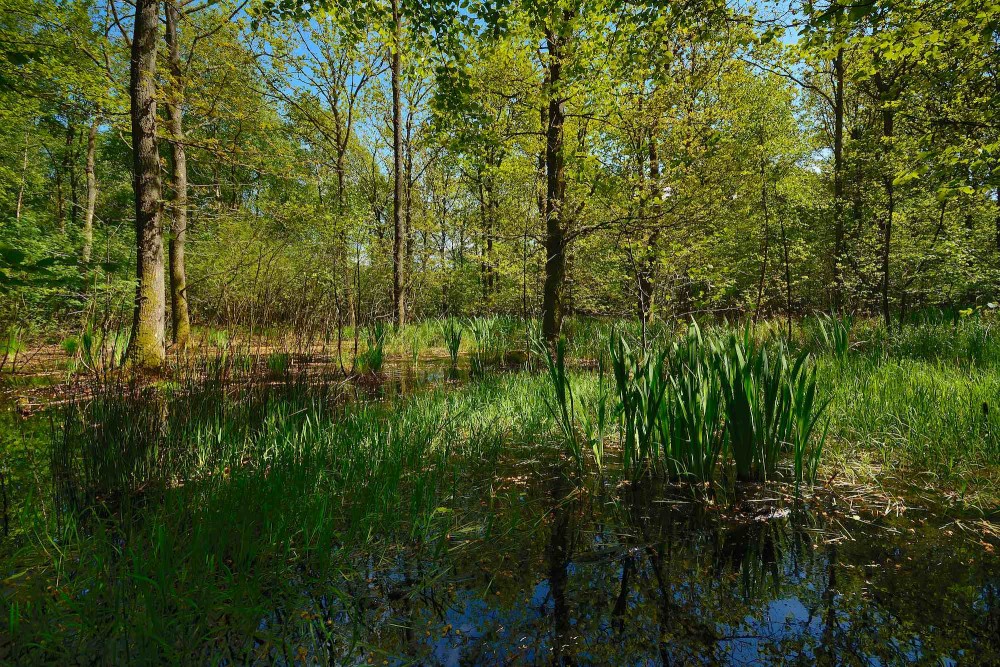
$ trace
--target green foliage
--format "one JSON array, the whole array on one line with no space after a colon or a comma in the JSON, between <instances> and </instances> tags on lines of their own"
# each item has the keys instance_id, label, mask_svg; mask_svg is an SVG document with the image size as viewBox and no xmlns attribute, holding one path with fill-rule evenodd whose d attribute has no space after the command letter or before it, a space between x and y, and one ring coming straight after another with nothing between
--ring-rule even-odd
<instances>
[{"instance_id":1,"label":"green foliage","mask_svg":"<svg viewBox=\"0 0 1000 667\"><path fill-rule=\"evenodd\" d=\"M720 454L726 449L728 431L723 422L723 400L717 353L714 343L706 342L699 327L692 322L685 338L674 345L670 356L671 382L670 395L664 406L660 424L661 436L665 445L665 463L671 476L699 481L712 481Z\"/></svg>"},{"instance_id":2,"label":"green foliage","mask_svg":"<svg viewBox=\"0 0 1000 667\"><path fill-rule=\"evenodd\" d=\"M658 460L660 456L661 437L664 431L660 427L662 418L661 405L666 399L669 382L664 369L665 352L649 354L632 349L621 332L613 331L609 343L609 356L618 394L618 413L621 432L623 464L627 474L636 474L642 471L642 467Z\"/></svg>"},{"instance_id":3,"label":"green foliage","mask_svg":"<svg viewBox=\"0 0 1000 667\"><path fill-rule=\"evenodd\" d=\"M385 359L384 348L389 332L388 328L382 321L378 321L366 328L366 349L358 354L357 361L358 369L363 372L368 371L377 373L381 371Z\"/></svg>"},{"instance_id":4,"label":"green foliage","mask_svg":"<svg viewBox=\"0 0 1000 667\"><path fill-rule=\"evenodd\" d=\"M441 332L453 366L457 364L458 357L462 339L463 331L463 327L460 321L456 318L447 318L441 324Z\"/></svg>"},{"instance_id":5,"label":"green foliage","mask_svg":"<svg viewBox=\"0 0 1000 667\"><path fill-rule=\"evenodd\" d=\"M228 348L230 344L230 338L229 333L225 330L216 329L212 328L207 331L205 339L207 344L214 348L221 350Z\"/></svg>"},{"instance_id":6,"label":"green foliage","mask_svg":"<svg viewBox=\"0 0 1000 667\"><path fill-rule=\"evenodd\" d=\"M267 356L267 364L268 370L271 375L279 377L287 375L291 368L291 355L286 352L274 352Z\"/></svg>"},{"instance_id":7,"label":"green foliage","mask_svg":"<svg viewBox=\"0 0 1000 667\"><path fill-rule=\"evenodd\" d=\"M782 341L759 342L748 329L691 325L679 340L658 336L645 353L619 330L606 342L611 372L572 369L568 341L532 346L546 372L489 375L467 386L432 389L398 400L338 403L344 381L296 375L293 367L259 384L232 346L218 351L230 383L176 369L172 380L152 387L112 373L93 385L93 395L5 431L2 446L30 437L31 455L4 458L11 534L0 546L3 569L24 575L10 579L0 607L9 624L8 656L21 663L66 653L63 625L73 624L74 651L102 650L130 660L184 662L194 641L200 656L253 650L263 637L310 636L317 626L296 611L281 627L260 629L261 609L308 609L303 590L322 594L370 570L372 553L396 555L403 544L433 558L454 548L455 535L473 534L486 542L507 530L526 530L537 547L534 521L499 527L505 502L519 508L532 501L518 482L506 492L496 481L519 480L526 462L542 465L545 484L568 463L576 484L596 483L603 494L627 478L625 497L662 487L637 478L644 474L718 485L720 471L741 470L734 441L747 435L746 478L775 480L785 461L794 466L795 482L815 483L821 459L840 474L883 474L880 466L894 465L993 493L989 475L1000 456L1000 426L994 404L1000 392L1000 374L994 365L958 363L947 355L968 345L941 346L949 337L974 340L987 321L924 325L899 339L902 356L893 356L892 338L872 346L866 319L857 321L858 345L843 358L826 349L817 358L791 353ZM752 553L742 571L750 594L768 580ZM309 647L352 646L352 638L338 628ZM621 462L604 446L617 430L624 443L631 429L632 441ZM484 521L470 519L469 498L483 499ZM290 357L280 352L267 357L268 372L283 366ZM227 608L227 616L207 622L199 609ZM127 636L110 609L129 613ZM638 504L642 523L648 522L648 504ZM82 357L83 333L71 344Z\"/></svg>"},{"instance_id":8,"label":"green foliage","mask_svg":"<svg viewBox=\"0 0 1000 667\"><path fill-rule=\"evenodd\" d=\"M986 474L1000 457L1000 412L996 408L1000 387L1000 376L995 365L956 364L946 359L923 359L906 356L885 358L878 354L864 354L850 359L850 363L820 363L824 386L829 388L830 447L839 460L850 466L864 452L871 452L873 463L915 470L926 470L933 475L945 477L963 475L973 478Z\"/></svg>"},{"instance_id":9,"label":"green foliage","mask_svg":"<svg viewBox=\"0 0 1000 667\"><path fill-rule=\"evenodd\" d=\"M853 316L846 314L841 316L821 313L817 315L817 320L825 348L838 358L844 358L851 349L851 331L853 324Z\"/></svg>"},{"instance_id":10,"label":"green foliage","mask_svg":"<svg viewBox=\"0 0 1000 667\"><path fill-rule=\"evenodd\" d=\"M796 478L814 477L816 465L822 450L822 438L816 445L810 442L824 405L815 403L816 383L815 368L810 365L807 352L793 359L783 344L771 348L758 347L750 340L749 329L742 337L732 333L720 349L720 370L730 448L735 465L737 478L743 480L765 480L773 477L781 453L791 447L795 451Z\"/></svg>"},{"instance_id":11,"label":"green foliage","mask_svg":"<svg viewBox=\"0 0 1000 667\"><path fill-rule=\"evenodd\" d=\"M513 345L514 338L520 328L520 324L516 319L502 316L491 315L482 317L469 318L466 322L465 327L471 334L475 345L475 350L471 359L474 370L482 370L489 366L496 366L503 363L508 352Z\"/></svg>"},{"instance_id":12,"label":"green foliage","mask_svg":"<svg viewBox=\"0 0 1000 667\"><path fill-rule=\"evenodd\" d=\"M672 478L694 481L712 481L722 453L731 458L739 480L765 480L774 477L782 455L791 452L796 480L814 482L827 431L815 432L826 404L818 399L816 369L805 352L793 359L782 342L768 347L755 343L748 326L742 335L705 336L696 324L692 324L685 338L665 350L634 351L620 332L613 332L610 343L610 357L618 392L618 409L625 471L635 475L648 469L662 470Z\"/></svg>"},{"instance_id":13,"label":"green foliage","mask_svg":"<svg viewBox=\"0 0 1000 667\"><path fill-rule=\"evenodd\" d=\"M561 433L563 442L572 456L578 471L582 472L584 465L584 450L580 432L577 401L565 365L566 341L561 337L554 345L555 355L543 339L536 339L535 345L540 355L545 357L547 374L554 392L554 399L545 402Z\"/></svg>"},{"instance_id":14,"label":"green foliage","mask_svg":"<svg viewBox=\"0 0 1000 667\"><path fill-rule=\"evenodd\" d=\"M597 392L592 405L584 404L578 399L566 367L566 339L562 337L551 348L541 337L533 338L532 346L537 356L545 359L547 375L554 397L545 399L545 403L551 416L558 426L563 444L572 457L578 474L584 472L588 450L593 456L597 468L600 472L604 466L604 447L611 421L610 391L602 365L599 367Z\"/></svg>"},{"instance_id":15,"label":"green foliage","mask_svg":"<svg viewBox=\"0 0 1000 667\"><path fill-rule=\"evenodd\" d=\"M426 321L410 327L408 339L411 361L415 366L418 362L422 351L429 343L433 335L434 322Z\"/></svg>"}]
</instances>

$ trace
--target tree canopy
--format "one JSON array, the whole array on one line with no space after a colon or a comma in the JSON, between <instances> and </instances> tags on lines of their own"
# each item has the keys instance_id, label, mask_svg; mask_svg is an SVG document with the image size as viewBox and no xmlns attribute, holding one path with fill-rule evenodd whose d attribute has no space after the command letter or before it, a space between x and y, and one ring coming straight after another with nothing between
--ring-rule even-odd
<instances>
[{"instance_id":1,"label":"tree canopy","mask_svg":"<svg viewBox=\"0 0 1000 667\"><path fill-rule=\"evenodd\" d=\"M756 316L842 309L880 313L888 322L922 306L976 307L994 302L1000 274L1000 177L997 130L1000 4L987 0L910 0L737 5L705 1L519 0L488 2L177 0L125 3L114 0L0 0L0 328L91 326L135 309L133 328L159 313L157 348L186 344L188 321L291 326L320 314L327 327L451 314L501 312L543 318L546 335L556 337L567 312L663 319L708 313ZM155 282L166 295L160 304L148 290Z\"/></svg>"}]
</instances>

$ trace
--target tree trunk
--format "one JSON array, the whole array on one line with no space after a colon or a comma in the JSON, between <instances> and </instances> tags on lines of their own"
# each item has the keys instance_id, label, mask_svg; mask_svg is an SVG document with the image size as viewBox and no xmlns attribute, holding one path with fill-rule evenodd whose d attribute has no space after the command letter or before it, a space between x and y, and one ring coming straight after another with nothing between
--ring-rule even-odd
<instances>
[{"instance_id":1,"label":"tree trunk","mask_svg":"<svg viewBox=\"0 0 1000 667\"><path fill-rule=\"evenodd\" d=\"M541 146L537 156L536 174L537 202L538 213L540 226L544 228L547 223L547 184L546 171L547 139ZM542 102L539 106L539 131L542 136L547 138L548 124L548 102L544 99L549 88L548 81L549 74L546 69L541 86ZM525 275L523 289L523 308L527 319L527 280ZM526 225L525 234L525 256L523 270L527 272L527 246L528 230Z\"/></svg>"},{"instance_id":2,"label":"tree trunk","mask_svg":"<svg viewBox=\"0 0 1000 667\"><path fill-rule=\"evenodd\" d=\"M65 222L63 183L63 174L64 170L53 154L46 149L49 154L54 174L55 186L56 221L58 229L61 233L65 233L66 229Z\"/></svg>"},{"instance_id":3,"label":"tree trunk","mask_svg":"<svg viewBox=\"0 0 1000 667\"><path fill-rule=\"evenodd\" d=\"M762 306L763 293L764 289L769 256L769 233L770 214L768 206L767 193L767 181L766 172L762 162L760 171L761 179L761 201L764 220L762 248L762 256L761 269L754 315L753 320L753 325L757 324Z\"/></svg>"},{"instance_id":4,"label":"tree trunk","mask_svg":"<svg viewBox=\"0 0 1000 667\"><path fill-rule=\"evenodd\" d=\"M412 130L412 113L408 113L405 125L404 160L404 263L405 269L404 274L404 305L408 303L411 309L413 308L413 272L414 268L413 255L413 244L414 236L412 226L412 193L413 185L412 176L413 162L411 134Z\"/></svg>"},{"instance_id":5,"label":"tree trunk","mask_svg":"<svg viewBox=\"0 0 1000 667\"><path fill-rule=\"evenodd\" d=\"M87 196L83 227L83 243L81 251L81 263L85 268L91 263L93 240L93 223L96 209L97 187L95 168L96 141L99 125L99 117L95 113L89 130L85 166L85 173Z\"/></svg>"},{"instance_id":6,"label":"tree trunk","mask_svg":"<svg viewBox=\"0 0 1000 667\"><path fill-rule=\"evenodd\" d=\"M844 277L843 279L844 226L843 215L844 211L843 152L844 108L844 57L843 48L839 48L834 61L835 88L834 93L834 241L833 266L834 286L834 308L839 310L843 306Z\"/></svg>"},{"instance_id":7,"label":"tree trunk","mask_svg":"<svg viewBox=\"0 0 1000 667\"><path fill-rule=\"evenodd\" d=\"M889 302L890 278L891 240L895 202L894 193L894 179L891 167L891 146L894 133L894 110L891 105L892 103L890 85L884 81L882 76L876 73L875 80L880 95L882 122L883 154L886 159L883 169L883 182L887 200L885 215L880 225L882 234L881 265L882 280L881 291L881 303L884 321L887 329L891 326L891 314Z\"/></svg>"},{"instance_id":8,"label":"tree trunk","mask_svg":"<svg viewBox=\"0 0 1000 667\"><path fill-rule=\"evenodd\" d=\"M787 336L791 341L792 333L792 292L790 266L790 260L789 243L783 211L779 210L779 219L782 242L783 257L786 294L786 314Z\"/></svg>"},{"instance_id":9,"label":"tree trunk","mask_svg":"<svg viewBox=\"0 0 1000 667\"><path fill-rule=\"evenodd\" d=\"M494 244L495 228L498 214L496 201L492 190L487 190L489 218L486 233L487 284L487 293L491 299L496 287L496 263L494 255ZM488 300L486 303L487 307L492 305Z\"/></svg>"},{"instance_id":10,"label":"tree trunk","mask_svg":"<svg viewBox=\"0 0 1000 667\"><path fill-rule=\"evenodd\" d=\"M76 228L78 220L77 181L75 144L76 138L76 129L73 124L73 120L72 116L67 116L66 151L64 157L64 162L68 176L69 190L69 217L72 228Z\"/></svg>"},{"instance_id":11,"label":"tree trunk","mask_svg":"<svg viewBox=\"0 0 1000 667\"><path fill-rule=\"evenodd\" d=\"M137 368L158 369L165 361L165 303L163 238L161 224L161 189L156 131L157 115L156 90L156 62L159 21L157 0L137 0L131 52L129 93L134 166L133 171L136 229L136 273L137 283L132 332L128 352L129 359Z\"/></svg>"},{"instance_id":12,"label":"tree trunk","mask_svg":"<svg viewBox=\"0 0 1000 667\"><path fill-rule=\"evenodd\" d=\"M21 173L21 179L16 204L16 213L15 220L20 222L23 206L24 195L27 183L27 171L29 163L29 134L26 129L25 134L23 157Z\"/></svg>"},{"instance_id":13,"label":"tree trunk","mask_svg":"<svg viewBox=\"0 0 1000 667\"><path fill-rule=\"evenodd\" d=\"M547 187L546 170L547 141L541 148L537 157L537 177L538 181L537 188L537 206L541 226L545 226L547 218L546 212L547 208L546 191ZM547 138L548 122L548 102L544 100L539 109L540 123L540 133ZM542 84L542 96L547 95L549 74L547 70Z\"/></svg>"},{"instance_id":14,"label":"tree trunk","mask_svg":"<svg viewBox=\"0 0 1000 667\"><path fill-rule=\"evenodd\" d=\"M173 339L179 348L186 348L190 335L190 320L186 287L185 248L187 220L188 190L183 121L184 86L177 30L178 14L177 0L165 0L166 24L166 38L172 87L166 103L171 143L173 196L169 261Z\"/></svg>"},{"instance_id":15,"label":"tree trunk","mask_svg":"<svg viewBox=\"0 0 1000 667\"><path fill-rule=\"evenodd\" d=\"M653 296L655 285L656 247L660 230L657 228L646 237L646 242L638 269L638 314L642 328L644 347L646 336L646 328L652 318ZM654 130L649 139L648 151L649 169L648 175L649 183L649 194L654 207L656 198L660 196L660 175L658 149ZM654 212L650 208L649 213Z\"/></svg>"},{"instance_id":16,"label":"tree trunk","mask_svg":"<svg viewBox=\"0 0 1000 667\"><path fill-rule=\"evenodd\" d=\"M404 196L401 105L400 94L401 76L400 43L401 39L399 5L397 0L392 0L393 42L391 49L391 72L393 135L394 182L393 213L394 234L393 245L393 293L396 325L405 325L406 315L405 292L405 231L401 208Z\"/></svg>"},{"instance_id":17,"label":"tree trunk","mask_svg":"<svg viewBox=\"0 0 1000 667\"><path fill-rule=\"evenodd\" d=\"M995 216L996 244L997 251L1000 251L1000 186L998 186L995 195L995 199L997 210Z\"/></svg>"},{"instance_id":18,"label":"tree trunk","mask_svg":"<svg viewBox=\"0 0 1000 667\"><path fill-rule=\"evenodd\" d=\"M563 216L564 211L565 183L563 152L565 110L561 87L562 53L561 37L550 27L546 36L548 56L547 76L548 114L545 161L546 171L546 236L545 243L546 253L545 276L543 292L543 334L550 343L557 339L561 331L563 315L562 295L565 276L566 259L565 254L566 246Z\"/></svg>"}]
</instances>

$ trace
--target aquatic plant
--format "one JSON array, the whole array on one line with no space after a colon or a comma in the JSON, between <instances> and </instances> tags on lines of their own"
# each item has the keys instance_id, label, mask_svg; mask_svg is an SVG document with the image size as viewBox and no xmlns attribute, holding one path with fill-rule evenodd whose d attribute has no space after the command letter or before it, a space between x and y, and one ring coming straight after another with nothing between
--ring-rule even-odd
<instances>
[{"instance_id":1,"label":"aquatic plant","mask_svg":"<svg viewBox=\"0 0 1000 667\"><path fill-rule=\"evenodd\" d=\"M717 350L713 342L705 340L701 330L696 323L692 323L684 339L674 345L670 357L670 369L671 379L670 396L664 403L664 411L660 425L667 471L673 477L698 481L711 481L721 453L725 449L727 433L724 422L723 399Z\"/></svg>"},{"instance_id":2,"label":"aquatic plant","mask_svg":"<svg viewBox=\"0 0 1000 667\"><path fill-rule=\"evenodd\" d=\"M103 331L87 327L77 336L70 336L62 341L62 347L64 351L72 360L78 371L80 367L89 371L109 370L123 364L128 334L122 331Z\"/></svg>"},{"instance_id":3,"label":"aquatic plant","mask_svg":"<svg viewBox=\"0 0 1000 667\"><path fill-rule=\"evenodd\" d=\"M609 341L609 356L617 390L619 424L621 435L623 463L626 474L638 474L648 465L655 463L659 458L659 447L664 430L661 425L665 415L661 407L667 396L669 382L664 371L665 351L647 353L631 348L621 331L612 331Z\"/></svg>"},{"instance_id":4,"label":"aquatic plant","mask_svg":"<svg viewBox=\"0 0 1000 667\"><path fill-rule=\"evenodd\" d=\"M765 480L773 476L782 451L790 445L803 455L795 457L798 465L811 459L805 453L823 407L815 405L816 379L814 368L807 368L809 354L803 353L793 360L784 344L757 347L747 332L742 335L731 334L720 351L721 375L729 448L732 454L738 480ZM813 450L817 462L822 448L821 441ZM801 477L803 470L799 467L796 475Z\"/></svg>"},{"instance_id":5,"label":"aquatic plant","mask_svg":"<svg viewBox=\"0 0 1000 667\"><path fill-rule=\"evenodd\" d=\"M360 371L379 372L383 365L385 356L384 349L388 334L388 328L383 322L377 321L365 329L367 345L366 349L358 354L357 365Z\"/></svg>"},{"instance_id":6,"label":"aquatic plant","mask_svg":"<svg viewBox=\"0 0 1000 667\"><path fill-rule=\"evenodd\" d=\"M826 349L839 358L845 357L851 348L851 331L853 324L853 317L847 314L839 315L819 313L817 317L818 326Z\"/></svg>"},{"instance_id":7,"label":"aquatic plant","mask_svg":"<svg viewBox=\"0 0 1000 667\"><path fill-rule=\"evenodd\" d=\"M577 402L565 365L566 339L561 336L551 348L542 338L536 339L534 344L538 354L546 360L547 375L553 389L554 399L546 399L546 406L559 428L563 442L574 460L578 472L582 472L584 467L583 444L578 423Z\"/></svg>"},{"instance_id":8,"label":"aquatic plant","mask_svg":"<svg viewBox=\"0 0 1000 667\"><path fill-rule=\"evenodd\" d=\"M22 338L23 330L19 327L10 327L7 332L0 339L0 372L9 364L12 370L16 369L16 365L18 356L26 347Z\"/></svg>"},{"instance_id":9,"label":"aquatic plant","mask_svg":"<svg viewBox=\"0 0 1000 667\"><path fill-rule=\"evenodd\" d=\"M599 471L604 471L604 455L605 443L612 420L611 392L610 385L606 378L605 365L602 354L598 359L598 377L597 392L593 404L593 409L584 412L583 425L589 447L594 456L596 465Z\"/></svg>"},{"instance_id":10,"label":"aquatic plant","mask_svg":"<svg viewBox=\"0 0 1000 667\"><path fill-rule=\"evenodd\" d=\"M225 330L210 328L206 334L206 343L211 346L218 349L223 349L228 347L230 343L230 338L229 333Z\"/></svg>"},{"instance_id":11,"label":"aquatic plant","mask_svg":"<svg viewBox=\"0 0 1000 667\"><path fill-rule=\"evenodd\" d=\"M432 337L432 327L435 323L428 321L413 324L408 327L408 344L411 361L415 366L418 363L421 352L426 348Z\"/></svg>"},{"instance_id":12,"label":"aquatic plant","mask_svg":"<svg viewBox=\"0 0 1000 667\"><path fill-rule=\"evenodd\" d=\"M797 482L815 483L818 467L827 435L829 420L824 424L822 432L816 438L814 434L829 400L817 404L816 365L804 365L807 355L801 355L792 368L792 372L787 379L791 390L790 406L794 425L792 432L792 445L795 477Z\"/></svg>"},{"instance_id":13,"label":"aquatic plant","mask_svg":"<svg viewBox=\"0 0 1000 667\"><path fill-rule=\"evenodd\" d=\"M442 322L441 327L441 332L453 366L457 364L458 357L463 335L463 328L461 322L457 318L449 317Z\"/></svg>"},{"instance_id":14,"label":"aquatic plant","mask_svg":"<svg viewBox=\"0 0 1000 667\"><path fill-rule=\"evenodd\" d=\"M287 374L291 368L291 355L286 352L273 352L267 356L267 365L269 373L273 376L282 376Z\"/></svg>"},{"instance_id":15,"label":"aquatic plant","mask_svg":"<svg viewBox=\"0 0 1000 667\"><path fill-rule=\"evenodd\" d=\"M502 358L502 348L499 327L499 319L495 316L469 318L465 324L472 336L475 344L475 351L470 359L474 370L481 371L488 365L499 363Z\"/></svg>"},{"instance_id":16,"label":"aquatic plant","mask_svg":"<svg viewBox=\"0 0 1000 667\"><path fill-rule=\"evenodd\" d=\"M547 379L535 375L499 376L459 390L435 390L384 404L338 403L341 382L287 375L281 383L217 384L195 374L179 378L179 390L163 392L117 375L95 387L92 398L59 409L52 438L38 443L41 455L17 464L36 466L19 472L9 487L18 494L11 516L13 539L0 541L0 562L7 571L32 571L22 582L62 582L58 598L30 584L0 597L0 613L17 625L6 647L19 663L65 650L64 635L47 633L52 624L73 623L74 654L99 646L104 654L145 662L183 662L191 650L215 656L219 645L240 655L260 645L260 636L278 638L318 628L295 613L286 625L261 628L261 618L301 608L303 597L337 596L343 572L354 570L349 555L359 549L389 549L398 544L421 544L432 554L448 546L448 535L464 525L468 490L496 479L498 455L518 446L537 453L552 429L543 398L548 392ZM321 630L338 646L350 646L351 625L331 627L321 616ZM201 608L226 608L227 616L207 622ZM117 622L128 617L127 634ZM328 656L329 644L314 649Z\"/></svg>"},{"instance_id":17,"label":"aquatic plant","mask_svg":"<svg viewBox=\"0 0 1000 667\"><path fill-rule=\"evenodd\" d=\"M598 471L603 473L605 444L612 421L611 391L603 366L599 365L597 376L596 392L590 401L581 400L575 390L566 366L566 355L567 343L565 337L560 337L552 347L540 336L531 341L534 356L545 360L548 383L553 392L544 396L544 403L550 415L558 426L562 444L572 457L578 473L582 473L586 466L585 452L591 452Z\"/></svg>"}]
</instances>

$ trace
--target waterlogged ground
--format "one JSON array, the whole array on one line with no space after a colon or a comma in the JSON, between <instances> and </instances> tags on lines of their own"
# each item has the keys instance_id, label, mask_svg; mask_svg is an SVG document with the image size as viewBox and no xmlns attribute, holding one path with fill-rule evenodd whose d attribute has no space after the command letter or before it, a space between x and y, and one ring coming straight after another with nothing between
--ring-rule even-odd
<instances>
[{"instance_id":1,"label":"waterlogged ground","mask_svg":"<svg viewBox=\"0 0 1000 667\"><path fill-rule=\"evenodd\" d=\"M438 664L809 664L884 665L909 664L996 664L1000 659L1000 561L983 527L933 515L875 490L840 488L798 504L781 487L747 489L745 496L712 505L686 500L673 489L633 486L601 493L571 489L556 471L536 475L513 468L482 518L452 535L448 548L438 553L401 553L388 562L371 560L349 582L351 607L338 618L361 624L360 647L341 653L343 661Z\"/></svg>"},{"instance_id":2,"label":"waterlogged ground","mask_svg":"<svg viewBox=\"0 0 1000 667\"><path fill-rule=\"evenodd\" d=\"M587 664L682 664L1000 665L1000 534L981 514L959 510L913 480L887 479L878 487L861 487L833 478L798 499L792 486L777 484L695 490L654 481L622 482L620 474L575 473L556 449L523 443L505 447L493 465L474 460L451 461L452 477L422 530L414 526L408 539L339 545L343 557L335 575L316 580L305 567L294 576L299 598L270 607L262 600L256 632L231 634L189 651L194 664ZM415 369L405 364L343 386L350 401L387 401L420 388L466 383L468 377L439 362ZM52 411L38 395L18 404L11 393L2 428L40 437L53 425ZM21 571L0 572L0 595L24 605ZM31 653L4 640L0 624L0 664ZM225 608L198 611L225 624ZM81 662L103 665L99 649ZM14 415L22 405L31 405L27 418Z\"/></svg>"}]
</instances>

